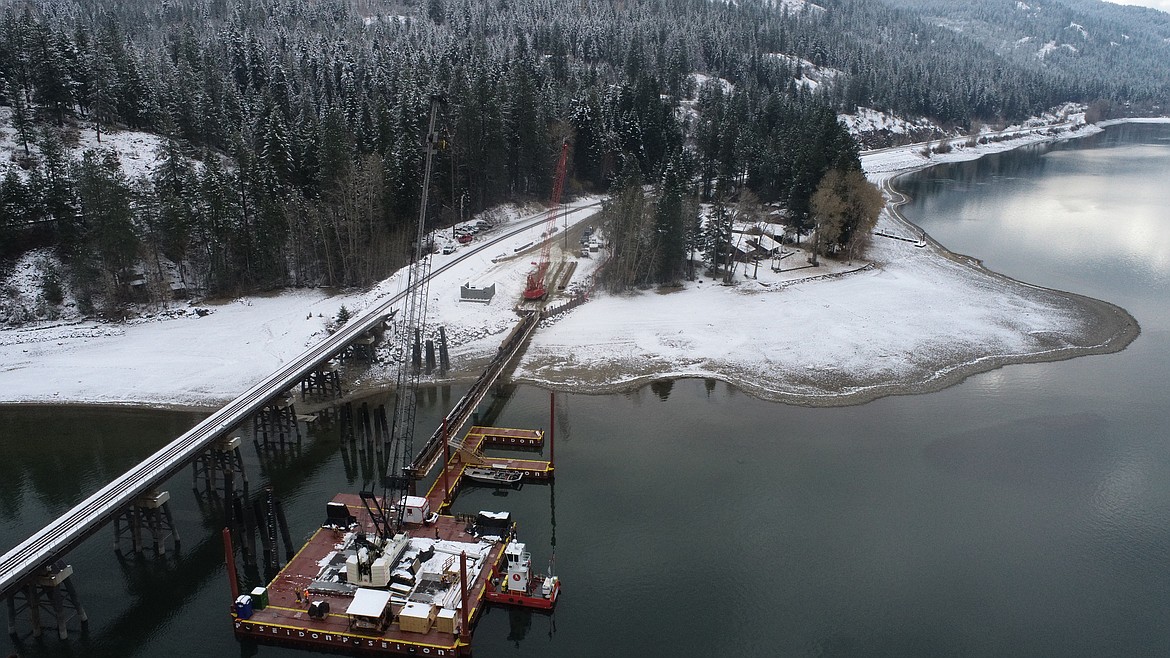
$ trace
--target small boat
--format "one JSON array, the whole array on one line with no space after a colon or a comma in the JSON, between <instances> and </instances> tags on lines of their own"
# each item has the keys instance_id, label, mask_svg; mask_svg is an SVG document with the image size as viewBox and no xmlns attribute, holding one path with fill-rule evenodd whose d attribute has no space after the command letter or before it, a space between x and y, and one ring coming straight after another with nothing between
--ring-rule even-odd
<instances>
[{"instance_id":1,"label":"small boat","mask_svg":"<svg viewBox=\"0 0 1170 658\"><path fill-rule=\"evenodd\" d=\"M509 485L517 483L521 480L523 476L521 472L497 468L484 468L472 467L465 470L463 474L466 477L474 481L487 484Z\"/></svg>"}]
</instances>

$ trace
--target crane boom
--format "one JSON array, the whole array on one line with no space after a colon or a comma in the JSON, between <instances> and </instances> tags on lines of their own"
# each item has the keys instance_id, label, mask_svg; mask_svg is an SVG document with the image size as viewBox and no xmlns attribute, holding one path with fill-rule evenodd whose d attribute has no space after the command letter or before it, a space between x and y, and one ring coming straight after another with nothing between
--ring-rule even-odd
<instances>
[{"instance_id":1,"label":"crane boom","mask_svg":"<svg viewBox=\"0 0 1170 658\"><path fill-rule=\"evenodd\" d=\"M556 229L556 218L560 209L560 204L567 167L568 141L562 143L562 147L556 170L547 221L542 236L544 241L541 248L540 256L535 268L528 276L523 297L527 300L537 300L543 298L547 292L546 277L549 265L552 240L552 236Z\"/></svg>"},{"instance_id":2,"label":"crane boom","mask_svg":"<svg viewBox=\"0 0 1170 658\"><path fill-rule=\"evenodd\" d=\"M386 455L383 504L394 509L394 514L383 514L383 522L379 532L384 537L391 537L403 525L405 509L404 497L410 493L412 481L410 467L413 457L413 440L420 374L419 343L426 334L426 324L430 252L426 243L425 226L433 156L439 141L436 123L441 98L434 95L431 99L428 133L425 144L425 168L413 258L408 270L407 292L399 337L399 352L403 360L398 368L395 395L395 406Z\"/></svg>"}]
</instances>

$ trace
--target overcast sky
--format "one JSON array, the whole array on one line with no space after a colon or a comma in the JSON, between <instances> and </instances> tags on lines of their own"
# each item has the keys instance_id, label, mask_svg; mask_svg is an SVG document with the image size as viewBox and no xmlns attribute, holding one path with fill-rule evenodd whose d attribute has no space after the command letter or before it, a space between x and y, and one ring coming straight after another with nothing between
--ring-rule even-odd
<instances>
[{"instance_id":1,"label":"overcast sky","mask_svg":"<svg viewBox=\"0 0 1170 658\"><path fill-rule=\"evenodd\" d=\"M1150 7L1164 11L1170 12L1170 0L1108 0L1116 4L1135 5Z\"/></svg>"}]
</instances>

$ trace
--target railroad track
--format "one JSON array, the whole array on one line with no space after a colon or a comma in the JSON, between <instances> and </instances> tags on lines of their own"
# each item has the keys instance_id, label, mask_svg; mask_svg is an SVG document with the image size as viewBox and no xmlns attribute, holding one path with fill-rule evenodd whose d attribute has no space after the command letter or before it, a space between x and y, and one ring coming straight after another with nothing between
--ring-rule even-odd
<instances>
[{"instance_id":1,"label":"railroad track","mask_svg":"<svg viewBox=\"0 0 1170 658\"><path fill-rule=\"evenodd\" d=\"M96 492L18 545L0 557L0 596L5 596L31 576L88 537L117 514L160 483L176 473L220 437L247 419L271 399L291 388L312 370L335 356L351 342L373 328L389 315L391 307L406 297L405 289L353 318L332 335L309 349L143 461ZM466 258L544 223L548 216L541 212L536 219L526 220L523 224L470 250L436 269L427 278L428 282ZM577 208L573 212L600 206L600 201Z\"/></svg>"}]
</instances>

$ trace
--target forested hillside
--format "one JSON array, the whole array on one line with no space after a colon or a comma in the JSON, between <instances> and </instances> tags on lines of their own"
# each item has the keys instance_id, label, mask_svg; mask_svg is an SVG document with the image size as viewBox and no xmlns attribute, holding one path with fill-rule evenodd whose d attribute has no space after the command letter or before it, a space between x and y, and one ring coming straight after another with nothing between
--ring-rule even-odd
<instances>
[{"instance_id":1,"label":"forested hillside","mask_svg":"<svg viewBox=\"0 0 1170 658\"><path fill-rule=\"evenodd\" d=\"M1170 85L1170 14L1143 7L1127 6L1093 0L984 0L980 2L953 2L946 0L888 0L889 4L913 11L925 20L985 45L1017 66L1038 71L1050 77L1064 80L1063 84L1082 99L1094 96L1138 105L1145 109L1157 109L1166 107Z\"/></svg>"},{"instance_id":2,"label":"forested hillside","mask_svg":"<svg viewBox=\"0 0 1170 658\"><path fill-rule=\"evenodd\" d=\"M1158 51L1154 27L1132 36L1143 44L1133 57L1085 72L1021 64L979 37L917 17L927 4L902 10L874 0L828 0L822 3L688 0L428 0L417 2L318 0L44 0L0 0L0 102L10 120L2 129L16 145L10 162L0 162L0 243L4 257L35 247L54 247L85 308L115 305L127 299L127 282L165 261L181 264L188 288L214 294L292 285L366 285L402 265L421 193L421 140L430 96L443 94L443 146L436 160L431 223L439 227L504 201L546 198L560 143L571 143L570 190L602 190L651 182L671 191L637 238L658 261L640 265L637 284L671 279L681 272L681 247L656 242L693 232L692 200L732 200L748 189L763 203L782 204L793 222L807 225L811 197L827 171L857 169L856 146L835 116L861 106L958 124L1022 118L1066 100L1087 102L1101 97L1154 103L1166 99L1166 75L1145 75L1140 89L1119 71ZM79 130L142 130L165 137L149 176L128 177L117 159L97 151L75 158L68 155ZM833 82L813 85L805 74L816 66Z\"/></svg>"}]
</instances>

